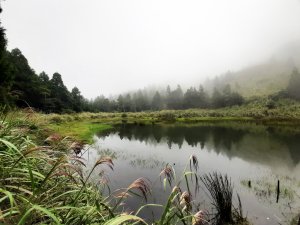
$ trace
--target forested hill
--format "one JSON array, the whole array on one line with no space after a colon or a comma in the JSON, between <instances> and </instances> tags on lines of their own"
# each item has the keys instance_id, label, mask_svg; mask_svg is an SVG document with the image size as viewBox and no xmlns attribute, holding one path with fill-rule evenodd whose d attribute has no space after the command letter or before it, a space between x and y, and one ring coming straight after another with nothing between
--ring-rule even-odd
<instances>
[{"instance_id":1,"label":"forested hill","mask_svg":"<svg viewBox=\"0 0 300 225\"><path fill-rule=\"evenodd\" d=\"M213 95L209 96L203 87L192 87L184 92L179 84L175 90L168 87L164 92L154 91L152 95L139 90L133 93L121 94L115 99L109 99L103 96L96 97L94 100L86 100L80 93L79 89L75 86L70 92L63 83L62 77L59 73L55 73L50 77L44 72L37 74L30 66L26 58L19 49L7 50L6 45L5 29L0 25L0 70L1 75L0 80L0 106L32 107L38 110L46 112L66 113L70 112L91 111L95 112L104 111L141 111L150 110L173 109L220 107L243 104L244 99L236 92L232 92L229 85L219 90L215 89Z\"/></svg>"},{"instance_id":2,"label":"forested hill","mask_svg":"<svg viewBox=\"0 0 300 225\"><path fill-rule=\"evenodd\" d=\"M78 112L84 110L86 110L84 97L83 99L78 88L74 87L71 92L67 89L63 82L61 75L58 73L54 73L51 79L44 71L38 75L35 72L29 65L27 60L20 50L16 49L9 51L6 49L7 42L5 34L5 30L0 23L0 106L34 107L34 108L48 112L63 112L74 111ZM2 12L1 6L0 11Z\"/></svg>"},{"instance_id":3,"label":"forested hill","mask_svg":"<svg viewBox=\"0 0 300 225\"><path fill-rule=\"evenodd\" d=\"M288 58L277 60L273 60L264 64L246 69L236 73L229 73L218 77L202 85L197 85L186 90L182 90L180 84L176 88L168 86L163 90L139 90L128 93L124 93L110 99L104 96L98 96L91 100L85 99L76 86L70 92L63 82L62 76L58 73L49 76L44 72L37 74L30 66L26 58L19 49L15 49L8 51L6 47L7 41L5 35L5 30L0 24L0 106L23 107L29 106L47 113L63 113L87 111L96 112L103 111L107 112L122 111L120 112L171 109L208 108L217 108L234 106L243 104L248 97L254 95L258 96L274 94L280 92L280 97L286 97L300 99L300 74L295 67L300 65L300 49L292 54L298 56L298 58ZM296 48L292 48L294 52Z\"/></svg>"},{"instance_id":4,"label":"forested hill","mask_svg":"<svg viewBox=\"0 0 300 225\"><path fill-rule=\"evenodd\" d=\"M1 78L0 93L1 91L0 102L3 104L11 106L15 105L19 107L33 107L48 112L63 112L74 111L78 112L84 110L84 100L78 88L74 87L70 93L63 82L62 77L59 73L54 73L51 78L44 72L37 75L33 69L29 65L27 60L18 48L11 51L3 50L1 61Z\"/></svg>"},{"instance_id":5,"label":"forested hill","mask_svg":"<svg viewBox=\"0 0 300 225\"><path fill-rule=\"evenodd\" d=\"M214 87L221 88L228 84L231 86L232 90L239 92L242 96L246 97L259 96L267 96L278 92L285 89L288 85L292 72L295 68L300 69L300 41L297 41L286 46L279 51L268 61L255 66L252 66L236 72L228 72L224 74L213 79L207 81L205 84L209 91L212 91Z\"/></svg>"}]
</instances>

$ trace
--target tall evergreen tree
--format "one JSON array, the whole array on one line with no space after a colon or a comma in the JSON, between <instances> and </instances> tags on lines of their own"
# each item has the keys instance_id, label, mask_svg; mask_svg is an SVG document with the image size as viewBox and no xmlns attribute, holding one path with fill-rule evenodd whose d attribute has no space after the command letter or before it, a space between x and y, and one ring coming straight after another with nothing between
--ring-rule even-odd
<instances>
[{"instance_id":1,"label":"tall evergreen tree","mask_svg":"<svg viewBox=\"0 0 300 225\"><path fill-rule=\"evenodd\" d=\"M17 97L16 105L21 107L25 107L29 106L37 108L41 108L43 104L43 96L40 92L41 81L38 78L34 71L29 65L27 60L19 49L13 49L9 55L8 59L10 62L12 70L11 71L11 75L13 78L13 83L11 88L11 92Z\"/></svg>"},{"instance_id":2,"label":"tall evergreen tree","mask_svg":"<svg viewBox=\"0 0 300 225\"><path fill-rule=\"evenodd\" d=\"M163 100L159 92L157 90L155 94L156 95L154 95L152 100L151 105L152 110L159 110L163 109Z\"/></svg>"},{"instance_id":3,"label":"tall evergreen tree","mask_svg":"<svg viewBox=\"0 0 300 225\"><path fill-rule=\"evenodd\" d=\"M183 92L180 85L177 85L177 87L174 91L170 91L169 95L167 97L167 105L169 109L181 109L183 105Z\"/></svg>"},{"instance_id":4,"label":"tall evergreen tree","mask_svg":"<svg viewBox=\"0 0 300 225\"><path fill-rule=\"evenodd\" d=\"M292 73L290 79L287 89L288 96L295 99L300 100L300 75L299 71L295 68Z\"/></svg>"},{"instance_id":5,"label":"tall evergreen tree","mask_svg":"<svg viewBox=\"0 0 300 225\"><path fill-rule=\"evenodd\" d=\"M117 101L118 105L118 109L119 111L124 112L125 111L124 104L124 99L122 95L120 94L118 97Z\"/></svg>"},{"instance_id":6,"label":"tall evergreen tree","mask_svg":"<svg viewBox=\"0 0 300 225\"><path fill-rule=\"evenodd\" d=\"M184 99L183 102L184 108L197 108L199 105L200 101L200 97L199 92L194 88L192 87L188 89L184 95Z\"/></svg>"},{"instance_id":7,"label":"tall evergreen tree","mask_svg":"<svg viewBox=\"0 0 300 225\"><path fill-rule=\"evenodd\" d=\"M73 110L77 112L81 112L82 110L82 105L83 97L80 92L78 88L76 87L74 87L71 91L72 102L73 106Z\"/></svg>"},{"instance_id":8,"label":"tall evergreen tree","mask_svg":"<svg viewBox=\"0 0 300 225\"><path fill-rule=\"evenodd\" d=\"M217 89L218 88L214 88L214 89L211 100L211 106L215 108L224 107L224 103L223 98L221 94Z\"/></svg>"},{"instance_id":9,"label":"tall evergreen tree","mask_svg":"<svg viewBox=\"0 0 300 225\"><path fill-rule=\"evenodd\" d=\"M146 98L141 90L138 90L138 91L135 96L134 102L135 102L136 111L141 111L148 110L149 108L149 104L147 98Z\"/></svg>"},{"instance_id":10,"label":"tall evergreen tree","mask_svg":"<svg viewBox=\"0 0 300 225\"><path fill-rule=\"evenodd\" d=\"M13 78L9 72L9 63L7 59L7 54L6 49L7 41L5 35L5 30L2 26L1 20L0 22L0 105L3 104L10 104L12 100L10 94L10 90L13 82ZM2 13L2 9L0 4L0 14Z\"/></svg>"},{"instance_id":11,"label":"tall evergreen tree","mask_svg":"<svg viewBox=\"0 0 300 225\"><path fill-rule=\"evenodd\" d=\"M57 73L54 73L51 80L50 79L50 84L51 96L54 108L53 109L54 112L60 112L67 111L71 109L72 109L72 101L71 96L68 90L64 84L62 78L60 74L56 72Z\"/></svg>"},{"instance_id":12,"label":"tall evergreen tree","mask_svg":"<svg viewBox=\"0 0 300 225\"><path fill-rule=\"evenodd\" d=\"M199 105L197 105L201 108L207 108L209 105L209 97L207 93L205 91L203 86L201 84L199 87Z\"/></svg>"},{"instance_id":13,"label":"tall evergreen tree","mask_svg":"<svg viewBox=\"0 0 300 225\"><path fill-rule=\"evenodd\" d=\"M124 111L129 112L130 110L131 112L133 108L132 106L132 102L131 95L128 93L124 98Z\"/></svg>"}]
</instances>

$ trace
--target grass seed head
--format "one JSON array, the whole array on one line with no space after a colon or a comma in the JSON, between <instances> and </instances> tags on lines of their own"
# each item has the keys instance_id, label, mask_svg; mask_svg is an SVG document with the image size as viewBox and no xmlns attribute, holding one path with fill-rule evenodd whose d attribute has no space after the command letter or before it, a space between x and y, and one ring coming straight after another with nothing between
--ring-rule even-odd
<instances>
[{"instance_id":1,"label":"grass seed head","mask_svg":"<svg viewBox=\"0 0 300 225\"><path fill-rule=\"evenodd\" d=\"M101 157L101 158L97 160L94 166L95 167L97 167L99 165L104 164L108 166L112 171L113 169L113 167L114 165L111 157L105 156L106 157Z\"/></svg>"},{"instance_id":2,"label":"grass seed head","mask_svg":"<svg viewBox=\"0 0 300 225\"><path fill-rule=\"evenodd\" d=\"M180 205L184 207L182 208L186 211L190 211L191 209L191 196L189 192L187 191L185 191L181 194L180 199Z\"/></svg>"},{"instance_id":3,"label":"grass seed head","mask_svg":"<svg viewBox=\"0 0 300 225\"><path fill-rule=\"evenodd\" d=\"M173 170L171 166L167 164L164 169L160 172L160 177L162 176L166 177L170 185L171 185L171 184L174 179L174 174Z\"/></svg>"},{"instance_id":4,"label":"grass seed head","mask_svg":"<svg viewBox=\"0 0 300 225\"><path fill-rule=\"evenodd\" d=\"M62 138L59 134L54 134L50 135L50 136L46 138L44 142L48 144L50 144L54 142L55 144L55 142L59 142Z\"/></svg>"},{"instance_id":5,"label":"grass seed head","mask_svg":"<svg viewBox=\"0 0 300 225\"><path fill-rule=\"evenodd\" d=\"M117 194L113 196L116 198L127 198L132 196L127 192L125 190L124 192L117 193Z\"/></svg>"},{"instance_id":6,"label":"grass seed head","mask_svg":"<svg viewBox=\"0 0 300 225\"><path fill-rule=\"evenodd\" d=\"M73 142L70 146L70 149L73 150L76 155L78 155L80 152L81 154L81 152L83 148L83 144L79 142L75 142L77 141Z\"/></svg>"},{"instance_id":7,"label":"grass seed head","mask_svg":"<svg viewBox=\"0 0 300 225\"><path fill-rule=\"evenodd\" d=\"M194 215L192 221L192 225L204 225L206 221L205 216L205 215L204 211L201 210L199 211L195 214Z\"/></svg>"},{"instance_id":8,"label":"grass seed head","mask_svg":"<svg viewBox=\"0 0 300 225\"><path fill-rule=\"evenodd\" d=\"M128 191L132 189L136 189L140 191L147 202L147 195L150 194L150 185L149 181L144 178L139 178L133 182L127 189Z\"/></svg>"}]
</instances>

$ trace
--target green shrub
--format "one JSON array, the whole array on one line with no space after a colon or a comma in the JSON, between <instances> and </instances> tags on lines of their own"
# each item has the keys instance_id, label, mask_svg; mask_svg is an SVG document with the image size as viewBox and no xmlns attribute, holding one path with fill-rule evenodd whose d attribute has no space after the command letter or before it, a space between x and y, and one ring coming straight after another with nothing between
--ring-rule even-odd
<instances>
[{"instance_id":1,"label":"green shrub","mask_svg":"<svg viewBox=\"0 0 300 225\"><path fill-rule=\"evenodd\" d=\"M59 124L60 123L64 122L64 121L61 116L53 116L50 120L50 122Z\"/></svg>"},{"instance_id":2,"label":"green shrub","mask_svg":"<svg viewBox=\"0 0 300 225\"><path fill-rule=\"evenodd\" d=\"M163 121L169 122L173 122L176 121L176 117L174 113L163 113L159 115L159 119Z\"/></svg>"}]
</instances>

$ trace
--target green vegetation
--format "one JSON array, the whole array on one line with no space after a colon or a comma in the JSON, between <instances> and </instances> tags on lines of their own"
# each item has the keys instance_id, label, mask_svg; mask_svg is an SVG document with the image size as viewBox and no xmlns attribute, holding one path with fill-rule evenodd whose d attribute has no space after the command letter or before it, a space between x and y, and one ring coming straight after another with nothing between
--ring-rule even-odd
<instances>
[{"instance_id":1,"label":"green vegetation","mask_svg":"<svg viewBox=\"0 0 300 225\"><path fill-rule=\"evenodd\" d=\"M8 110L15 107L23 108L32 107L39 111L51 113L98 112L133 112L169 110L201 109L203 113L198 117L203 117L202 114L209 118L220 117L221 113L227 114L228 108L233 107L233 110L240 110L235 106L242 106L242 109L247 109L249 104L253 106L258 101L266 101L264 104L268 110L273 109L282 101L287 102L292 99L299 100L300 74L297 69L289 65L280 70L280 65L278 68L271 63L266 66L259 67L255 69L248 69L244 76L236 76L230 73L221 78L216 78L213 82L208 82L205 86L191 87L184 91L179 84L174 90L169 86L164 90L140 90L133 92L120 94L118 97L108 98L104 96L99 96L94 99L90 100L85 99L81 94L79 89L75 86L70 92L66 87L60 74L56 72L50 77L44 72L37 74L30 66L26 58L19 49L7 50L4 28L0 26L0 106L6 106ZM261 94L254 88L265 82L258 79L263 74L268 74L264 79L268 77L274 82L273 76L268 76L273 73L276 78L281 73L285 74L284 78L285 82L279 82L281 87L271 88L272 92L264 95ZM242 119L245 117L274 117L272 113L278 114L276 110L270 111L261 111L261 104L257 104L257 112L248 113L238 112L232 114L239 114ZM246 85L252 84L252 88L255 93L251 95L245 94L241 95L247 88L241 87L241 83L239 79ZM218 111L214 111L214 109L226 108L224 110ZM229 115L221 117L238 117ZM272 65L279 70L271 69ZM261 70L267 70L268 72L261 73ZM256 99L251 98L258 95Z\"/></svg>"},{"instance_id":2,"label":"green vegetation","mask_svg":"<svg viewBox=\"0 0 300 225\"><path fill-rule=\"evenodd\" d=\"M0 188L1 195L0 206L1 210L0 221L5 224L81 224L102 223L112 217L111 213L109 209L98 190L99 187L89 182L89 176L83 175L81 171L82 161L68 152L72 142L66 138L53 140L50 145L44 146L37 145L29 136L37 136L39 131L34 128L36 121L32 114L26 114L21 117L12 120L8 117L5 121L1 117L0 144ZM96 166L112 165L108 159L102 158Z\"/></svg>"},{"instance_id":3,"label":"green vegetation","mask_svg":"<svg viewBox=\"0 0 300 225\"><path fill-rule=\"evenodd\" d=\"M64 136L67 136L75 138L76 140L87 141L90 143L92 142L92 137L95 133L104 131L105 130L110 129L113 127L111 125L103 124L95 122L79 121L71 121L73 122L68 122L60 124L49 124L48 128Z\"/></svg>"},{"instance_id":4,"label":"green vegetation","mask_svg":"<svg viewBox=\"0 0 300 225\"><path fill-rule=\"evenodd\" d=\"M161 217L153 224L169 224L202 225L208 222L215 224L248 224L242 214L241 202L238 210L233 208L232 201L233 188L227 177L219 175L207 175L200 179L197 174L197 160L193 155L190 160L190 168L186 167L181 178L177 178L173 168L167 164L160 175L163 179L164 187L168 183L172 190L165 205L145 204L138 210L129 215L122 211L122 206L126 198L135 195L143 196L146 200L151 191L148 180L139 177L127 187L105 197L102 192L105 183L92 183L90 178L96 167L101 167L103 171L114 168L112 158L103 155L87 174L83 172L84 162L77 155L79 146L77 141L91 143L93 134L112 129L114 124L134 123L139 125L161 123L184 123L229 121L245 122L252 121L264 123L292 123L299 126L300 118L300 91L300 74L296 69L287 75L290 79L285 79L286 84L280 88L272 87L269 94L255 98L247 95L241 96L244 91L234 80L220 85L215 84L210 94L207 87L190 87L184 92L179 84L173 91L169 85L165 90L139 91L122 94L115 98L109 99L104 96L99 96L92 100L85 99L76 86L70 92L66 87L60 74L55 72L51 78L44 72L37 74L30 66L26 58L19 49L6 50L5 29L0 25L0 104L1 108L0 131L0 223L7 224L117 224L148 223L138 213L148 207L159 207L163 209ZM193 177L197 182L201 180L210 193L217 213L208 215L202 210L198 210L192 198L189 183ZM35 113L33 108L44 113ZM13 109L23 107L23 111Z\"/></svg>"},{"instance_id":5,"label":"green vegetation","mask_svg":"<svg viewBox=\"0 0 300 225\"><path fill-rule=\"evenodd\" d=\"M270 109L268 103L270 101L267 97L266 99L254 99L241 106L236 106L219 109L200 109L178 110L167 110L143 112L111 113L90 113L68 114L61 115L55 114L50 114L44 117L52 124L56 124L50 126L62 126L66 123L74 122L76 121L84 124L88 123L79 121L87 121L90 123L95 123L99 122L107 124L130 123L143 123L147 124L158 123L172 123L177 122L182 123L209 122L236 121L270 123L282 124L286 123L290 123L294 124L300 122L300 103L294 100L285 99L281 99L277 101L273 101L273 105Z\"/></svg>"},{"instance_id":6,"label":"green vegetation","mask_svg":"<svg viewBox=\"0 0 300 225\"><path fill-rule=\"evenodd\" d=\"M153 112L141 112L135 113L131 112L123 113L88 113L66 114L47 114L33 113L32 109L25 109L25 111L32 112L40 128L47 130L48 134L53 133L58 133L63 136L68 136L74 139L86 142L91 143L93 134L113 128L113 125L125 123L140 124L178 123L184 123L188 124L197 123L220 123L228 121L233 121L246 123L251 122L266 124L288 124L296 126L300 123L300 103L293 100L286 100L273 101L273 106L271 109L268 105L268 99L257 99L241 106L237 106L218 109L200 109L178 110L164 110ZM14 113L9 113L18 118L20 113L17 111Z\"/></svg>"},{"instance_id":7,"label":"green vegetation","mask_svg":"<svg viewBox=\"0 0 300 225\"><path fill-rule=\"evenodd\" d=\"M257 96L257 97L261 96L265 97L281 91L285 89L288 86L291 75L295 67L299 68L300 64L298 54L293 56L289 59L283 60L278 60L274 59L263 63L246 68L239 71L230 71L213 79L207 81L205 84L209 92L212 92L214 87L216 87L219 89L226 85L230 85L234 91L239 93L246 98ZM296 49L299 50L299 45L297 46L292 46Z\"/></svg>"},{"instance_id":8,"label":"green vegetation","mask_svg":"<svg viewBox=\"0 0 300 225\"><path fill-rule=\"evenodd\" d=\"M201 179L207 189L212 197L213 203L216 209L216 214L214 218L216 224L244 224L248 221L243 217L243 213L241 201L239 195L238 198L239 204L238 208L233 208L232 197L233 199L233 188L232 184L230 180L227 176L223 176L220 174L215 173L211 174L204 175Z\"/></svg>"},{"instance_id":9,"label":"green vegetation","mask_svg":"<svg viewBox=\"0 0 300 225\"><path fill-rule=\"evenodd\" d=\"M189 185L190 179L200 180L197 175L198 161L193 155L181 178L176 178L172 168L167 164L160 175L165 186L168 182L173 190L170 195L165 205L148 204L144 205L132 215L123 214L121 207L125 199L133 194L143 196L146 200L151 190L148 181L143 178L139 178L126 188L118 190L107 196L103 196L102 191L106 184L101 182L95 184L90 181L95 168L101 167L101 171L113 168L113 162L110 157L103 155L98 159L90 171L83 172L84 161L73 152L74 141L69 138L53 134L45 139L50 131L42 127L51 120L59 120L63 124L63 119L71 119L63 116L52 115L47 118L28 110L24 112L19 111L12 114L1 113L0 136L0 207L1 211L0 222L7 224L111 224L130 224L136 221L147 224L138 214L147 207L159 207L163 209L163 215L153 224L177 224L181 223L189 225L205 224L209 217L202 211L196 211L196 205L191 198ZM181 191L185 186L188 191ZM174 180L176 185L171 185ZM75 118L80 119L80 115ZM43 143L43 145L36 144Z\"/></svg>"},{"instance_id":10,"label":"green vegetation","mask_svg":"<svg viewBox=\"0 0 300 225\"><path fill-rule=\"evenodd\" d=\"M255 196L259 199L263 201L271 201L270 198L272 196L274 200L277 193L277 180L280 180L280 189L279 200L293 201L295 197L296 198L297 198L299 193L298 192L297 182L296 180L285 177L274 177L271 175L267 177L263 177L259 179L250 181L246 180L241 180L241 184L246 187L250 190L255 193Z\"/></svg>"}]
</instances>

